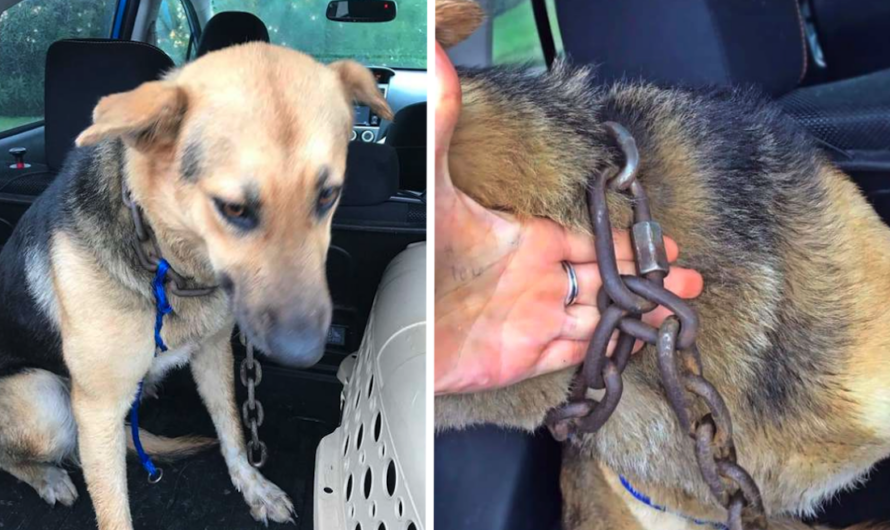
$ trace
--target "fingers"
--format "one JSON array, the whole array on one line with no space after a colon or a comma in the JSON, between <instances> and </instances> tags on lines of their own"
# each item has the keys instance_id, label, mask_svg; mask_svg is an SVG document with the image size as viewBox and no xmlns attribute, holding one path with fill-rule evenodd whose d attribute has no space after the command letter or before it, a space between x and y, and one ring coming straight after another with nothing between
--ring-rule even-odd
<instances>
[{"instance_id":1,"label":"fingers","mask_svg":"<svg viewBox=\"0 0 890 530\"><path fill-rule=\"evenodd\" d=\"M579 295L576 303L566 308L566 315L559 338L576 341L589 341L599 320L600 314L596 306L596 296L602 283L595 264L585 264L575 267L579 285ZM694 298L700 294L703 288L703 279L697 271L683 268L673 268L665 280L665 287L684 299ZM648 323L658 326L671 312L663 307L659 307L644 316L644 320ZM633 263L626 262L619 262L619 271L623 274L632 274L634 270Z\"/></svg>"},{"instance_id":2,"label":"fingers","mask_svg":"<svg viewBox=\"0 0 890 530\"><path fill-rule=\"evenodd\" d=\"M555 340L547 347L532 370L532 377L558 371L579 365L583 362L587 352L588 345L588 341L572 340ZM616 345L615 340L611 340L608 345L606 354L611 355Z\"/></svg>"},{"instance_id":3,"label":"fingers","mask_svg":"<svg viewBox=\"0 0 890 530\"><path fill-rule=\"evenodd\" d=\"M699 272L691 269L673 267L665 279L665 287L672 292L685 299L697 298L702 292L704 287L704 282L703 278Z\"/></svg>"},{"instance_id":4,"label":"fingers","mask_svg":"<svg viewBox=\"0 0 890 530\"><path fill-rule=\"evenodd\" d=\"M598 293L602 285L602 280L597 263L573 264L575 270L579 288L576 304L581 305L595 306ZM617 261L619 273L623 275L635 274L635 264L631 261Z\"/></svg>"},{"instance_id":5,"label":"fingers","mask_svg":"<svg viewBox=\"0 0 890 530\"><path fill-rule=\"evenodd\" d=\"M574 341L589 341L600 318L600 314L597 308L592 305L580 305L576 304L566 308L566 316L559 338Z\"/></svg>"},{"instance_id":6,"label":"fingers","mask_svg":"<svg viewBox=\"0 0 890 530\"><path fill-rule=\"evenodd\" d=\"M574 264L579 290L576 305L596 306L596 298L602 284L602 280L596 263ZM700 274L696 271L689 269L677 267L672 267L665 281L665 287L682 298L694 298L701 293L703 286L703 280ZM630 261L618 261L619 274L630 275L635 274L635 264Z\"/></svg>"},{"instance_id":7,"label":"fingers","mask_svg":"<svg viewBox=\"0 0 890 530\"><path fill-rule=\"evenodd\" d=\"M532 377L573 367L579 365L584 359L587 347L587 341L569 340L557 340L550 343L539 359L533 370Z\"/></svg>"},{"instance_id":8,"label":"fingers","mask_svg":"<svg viewBox=\"0 0 890 530\"><path fill-rule=\"evenodd\" d=\"M598 310L595 306L581 305L573 305L566 308L567 315L564 321L563 328L558 340L582 341L586 344L591 338L600 319L600 314ZM613 336L611 340L614 341L618 336Z\"/></svg>"},{"instance_id":9,"label":"fingers","mask_svg":"<svg viewBox=\"0 0 890 530\"><path fill-rule=\"evenodd\" d=\"M596 254L593 237L587 235L566 231L564 241L564 260L576 263L582 263L596 261ZM624 260L630 261L634 259L632 244L629 233L625 231L613 230L613 236L616 256L619 261ZM665 236L665 246L668 262L673 262L679 257L679 250L677 244L671 239Z\"/></svg>"}]
</instances>

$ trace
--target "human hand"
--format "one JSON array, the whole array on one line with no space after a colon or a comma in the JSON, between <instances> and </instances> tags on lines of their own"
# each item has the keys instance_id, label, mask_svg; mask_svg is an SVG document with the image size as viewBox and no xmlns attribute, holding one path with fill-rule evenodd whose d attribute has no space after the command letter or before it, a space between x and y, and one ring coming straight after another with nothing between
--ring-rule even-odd
<instances>
[{"instance_id":1,"label":"human hand","mask_svg":"<svg viewBox=\"0 0 890 530\"><path fill-rule=\"evenodd\" d=\"M445 52L436 44L437 76L435 150L436 193L435 288L435 390L437 394L481 391L510 385L525 379L580 364L599 317L595 298L601 284L592 238L571 232L546 219L521 220L507 214L488 210L454 187L449 173L448 148L461 108L461 93L457 75ZM665 281L665 287L684 298L696 297L703 288L702 278L696 271L674 267ZM616 231L615 240L619 270L624 274L633 274L635 269L629 234ZM573 263L580 290L574 305L564 306L569 282L562 261ZM644 320L657 326L670 312L661 306L645 316ZM675 261L679 253L675 242L665 239L669 261Z\"/></svg>"}]
</instances>

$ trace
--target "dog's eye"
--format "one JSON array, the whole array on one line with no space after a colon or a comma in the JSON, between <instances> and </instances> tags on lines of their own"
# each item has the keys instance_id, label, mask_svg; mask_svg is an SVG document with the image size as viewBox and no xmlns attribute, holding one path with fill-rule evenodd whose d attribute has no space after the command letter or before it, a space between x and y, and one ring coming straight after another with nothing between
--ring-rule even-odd
<instances>
[{"instance_id":1,"label":"dog's eye","mask_svg":"<svg viewBox=\"0 0 890 530\"><path fill-rule=\"evenodd\" d=\"M244 230L248 230L256 227L258 220L255 209L245 204L227 202L221 199L215 198L214 203L221 216L228 222L240 229Z\"/></svg>"},{"instance_id":2,"label":"dog's eye","mask_svg":"<svg viewBox=\"0 0 890 530\"><path fill-rule=\"evenodd\" d=\"M339 196L342 188L338 186L323 187L319 192L317 203L317 211L320 216L326 213L336 201Z\"/></svg>"},{"instance_id":3,"label":"dog's eye","mask_svg":"<svg viewBox=\"0 0 890 530\"><path fill-rule=\"evenodd\" d=\"M223 212L226 217L243 217L247 209L243 205L227 203L222 206Z\"/></svg>"}]
</instances>

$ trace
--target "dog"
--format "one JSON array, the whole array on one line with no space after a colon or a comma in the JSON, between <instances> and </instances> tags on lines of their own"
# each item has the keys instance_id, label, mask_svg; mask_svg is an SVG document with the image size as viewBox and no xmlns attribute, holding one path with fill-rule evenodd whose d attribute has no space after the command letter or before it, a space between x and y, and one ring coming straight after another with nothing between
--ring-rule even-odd
<instances>
[{"instance_id":1,"label":"dog","mask_svg":"<svg viewBox=\"0 0 890 530\"><path fill-rule=\"evenodd\" d=\"M451 141L449 164L454 185L484 206L526 217L545 217L580 233L592 233L585 193L591 175L623 165L623 157L603 125L610 120L625 126L636 139L640 158L638 180L648 193L654 218L682 249L678 265L701 271L705 291L692 304L700 315L699 345L705 375L723 395L731 412L739 461L760 486L771 529L810 529L799 518L815 514L824 499L859 482L876 462L890 455L890 334L890 232L849 177L833 166L798 125L750 89L664 89L638 81L597 87L590 71L558 61L548 73L506 68L458 70L464 105ZM624 394L613 416L598 433L576 436L566 445L561 482L564 497L563 518L565 530L654 530L699 528L676 514L707 521L726 522L727 512L714 500L695 463L692 439L680 428L661 386L654 347L648 346L633 357L624 375ZM567 401L576 369L536 377L504 389L435 398L436 429L461 428L483 422L532 431L542 425L548 412ZM461 41L475 29L484 13L470 0L437 0L436 37L446 47ZM624 196L610 191L608 199L613 227L627 229L632 223L630 203ZM634 499L620 482L621 477L667 511L658 511Z\"/></svg>"},{"instance_id":2,"label":"dog","mask_svg":"<svg viewBox=\"0 0 890 530\"><path fill-rule=\"evenodd\" d=\"M342 189L355 100L368 105L379 115L391 120L392 114L370 70L351 60L339 61L326 66L301 53L269 44L250 43L211 53L131 91L102 98L94 111L92 125L82 132L60 175L24 215L0 256L0 467L33 487L47 502L71 505L79 495L61 463L78 457L101 530L132 529L125 469L127 438L124 419L143 377L150 388L172 367L188 364L216 428L219 444L235 488L242 492L255 520L285 522L292 519L293 505L285 493L249 465L234 394L233 356L230 343L235 322L259 349L291 366L310 366L321 357L333 308L324 272L333 215ZM141 211L162 256L190 287L219 285L209 295L194 297L169 296L174 311L163 319L162 339L170 349L155 358L153 273L141 266L135 248L141 243L123 197L124 185ZM206 439L170 439L143 434L147 452L161 456L187 455L214 442Z\"/></svg>"}]
</instances>

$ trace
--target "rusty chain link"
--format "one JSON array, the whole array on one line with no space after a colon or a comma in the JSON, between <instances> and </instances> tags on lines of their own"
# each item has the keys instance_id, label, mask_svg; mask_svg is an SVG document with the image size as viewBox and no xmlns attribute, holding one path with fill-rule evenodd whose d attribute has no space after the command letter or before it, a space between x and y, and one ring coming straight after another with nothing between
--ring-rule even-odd
<instances>
[{"instance_id":1,"label":"rusty chain link","mask_svg":"<svg viewBox=\"0 0 890 530\"><path fill-rule=\"evenodd\" d=\"M151 228L144 223L141 210L138 204L133 200L125 179L122 179L121 189L123 203L130 211L138 241L134 246L138 260L143 269L152 273L157 272L161 253ZM180 297L196 297L210 294L217 286L185 288L189 281L171 267L167 271L167 283L171 284L168 291ZM146 244L149 248L147 253L145 248Z\"/></svg>"},{"instance_id":2,"label":"rusty chain link","mask_svg":"<svg viewBox=\"0 0 890 530\"><path fill-rule=\"evenodd\" d=\"M629 361L636 340L655 345L659 372L665 393L681 427L693 440L697 463L702 477L717 501L727 510L729 530L766 530L768 525L759 488L748 472L737 463L730 413L720 393L703 376L700 356L695 341L699 325L698 317L692 306L663 287L669 268L661 226L651 219L649 202L645 191L636 178L640 158L633 137L619 124L609 122L605 124L624 154L625 162L621 172L605 171L596 176L588 189L588 199L602 284L596 300L601 316L578 374L568 403L548 413L546 423L557 440L564 441L574 434L595 432L603 426L617 407L623 391L622 374ZM621 276L618 270L606 196L606 185L613 190L629 194L633 200L634 223L632 229L633 246L638 276ZM674 312L657 329L643 322L640 317L660 305ZM606 390L599 402L587 397L587 389ZM606 354L610 339L617 330L618 340L611 356ZM708 411L696 416L695 410Z\"/></svg>"},{"instance_id":3,"label":"rusty chain link","mask_svg":"<svg viewBox=\"0 0 890 530\"><path fill-rule=\"evenodd\" d=\"M262 468L268 457L267 445L259 439L258 428L263 424L265 416L262 404L255 396L255 389L261 383L263 375L261 363L255 359L253 345L246 339L245 334L241 331L240 340L246 347L247 354L240 366L240 381L247 389L248 393L247 400L243 403L241 411L243 421L249 430L251 439L247 444L248 460L253 467Z\"/></svg>"},{"instance_id":4,"label":"rusty chain link","mask_svg":"<svg viewBox=\"0 0 890 530\"><path fill-rule=\"evenodd\" d=\"M259 439L258 429L263 423L265 416L262 404L255 396L255 390L262 380L262 365L255 359L253 347L241 332L241 343L246 346L247 354L240 366L240 380L247 389L248 397L241 409L242 419L249 429L251 438L247 445L248 460L253 467L261 468L267 460L268 452L266 444ZM122 199L124 204L130 211L138 241L134 246L138 260L144 269L153 273L157 271L161 254L152 230L144 223L140 207L132 198L125 180L122 180ZM177 296L186 297L197 297L209 294L215 290L217 286L184 288L188 281L171 267L167 272L169 291ZM150 248L146 253L145 245Z\"/></svg>"}]
</instances>

